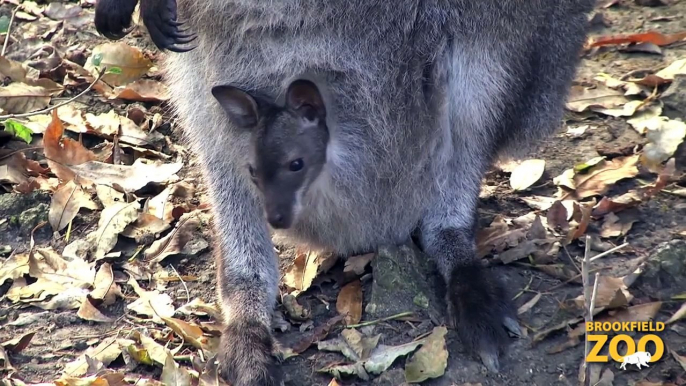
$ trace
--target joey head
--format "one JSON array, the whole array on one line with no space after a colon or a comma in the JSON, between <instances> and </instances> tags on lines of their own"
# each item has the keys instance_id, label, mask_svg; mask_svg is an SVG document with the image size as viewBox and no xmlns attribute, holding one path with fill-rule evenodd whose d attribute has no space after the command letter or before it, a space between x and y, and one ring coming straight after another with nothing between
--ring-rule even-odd
<instances>
[{"instance_id":1,"label":"joey head","mask_svg":"<svg viewBox=\"0 0 686 386\"><path fill-rule=\"evenodd\" d=\"M296 222L302 209L303 197L307 195L310 186L320 174L326 162L326 149L329 136L326 120L326 112L323 100L316 85L308 80L296 80L287 88L285 106L279 106L267 99L232 86L217 86L212 89L212 93L224 109L235 126L249 131L251 135L251 149L247 165L247 170L252 181L262 194L267 221L274 229L286 229Z\"/></svg>"}]
</instances>

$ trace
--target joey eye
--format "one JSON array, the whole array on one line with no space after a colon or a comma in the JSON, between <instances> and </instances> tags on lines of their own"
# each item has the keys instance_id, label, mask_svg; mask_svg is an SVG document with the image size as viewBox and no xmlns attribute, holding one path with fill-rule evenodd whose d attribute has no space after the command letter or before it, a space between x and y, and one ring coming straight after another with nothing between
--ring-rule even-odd
<instances>
[{"instance_id":1,"label":"joey eye","mask_svg":"<svg viewBox=\"0 0 686 386\"><path fill-rule=\"evenodd\" d=\"M304 165L302 158L300 158L293 161L289 164L289 170L293 172L296 172L302 169Z\"/></svg>"},{"instance_id":2,"label":"joey eye","mask_svg":"<svg viewBox=\"0 0 686 386\"><path fill-rule=\"evenodd\" d=\"M248 169L250 174L252 178L253 178L257 177L255 176L255 172L252 166L250 165L248 165Z\"/></svg>"}]
</instances>

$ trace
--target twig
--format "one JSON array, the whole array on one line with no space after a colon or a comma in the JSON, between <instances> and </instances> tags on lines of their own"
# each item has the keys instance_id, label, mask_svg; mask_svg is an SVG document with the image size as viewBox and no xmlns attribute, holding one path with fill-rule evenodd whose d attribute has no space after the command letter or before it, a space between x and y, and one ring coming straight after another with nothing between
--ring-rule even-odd
<instances>
[{"instance_id":1,"label":"twig","mask_svg":"<svg viewBox=\"0 0 686 386\"><path fill-rule=\"evenodd\" d=\"M582 270L582 278L584 299L585 311L584 315L585 325L592 321L591 307L592 291L589 286L589 277L590 253L590 236L586 235L584 257L581 268ZM590 343L588 339L588 333L585 329L584 338L584 355L582 368L584 373L583 382L584 386L590 386L590 367L585 359L589 356L590 347Z\"/></svg>"},{"instance_id":2,"label":"twig","mask_svg":"<svg viewBox=\"0 0 686 386\"><path fill-rule=\"evenodd\" d=\"M56 105L45 108L45 109L28 113L18 114L14 114L4 115L0 116L0 120L4 120L8 119L17 118L27 117L37 115L41 115L63 106L71 102L80 97L92 89L93 86L101 79L105 72L107 68L103 68L99 73L95 80L84 90L80 93L73 97L63 102Z\"/></svg>"},{"instance_id":3,"label":"twig","mask_svg":"<svg viewBox=\"0 0 686 386\"><path fill-rule=\"evenodd\" d=\"M12 25L16 14L22 7L23 6L19 5L12 12L5 38L0 56L5 56L6 50L8 43L10 35Z\"/></svg>"},{"instance_id":4,"label":"twig","mask_svg":"<svg viewBox=\"0 0 686 386\"><path fill-rule=\"evenodd\" d=\"M624 243L609 250L601 253L595 256L588 261L592 261L591 262L606 256L615 252L629 245L628 243Z\"/></svg>"},{"instance_id":5,"label":"twig","mask_svg":"<svg viewBox=\"0 0 686 386\"><path fill-rule=\"evenodd\" d=\"M392 320L413 315L414 313L410 311L411 312L405 312L394 315L376 320L359 323L360 324L347 325L346 328L356 328L373 325L383 322Z\"/></svg>"},{"instance_id":6,"label":"twig","mask_svg":"<svg viewBox=\"0 0 686 386\"><path fill-rule=\"evenodd\" d=\"M171 263L170 266L172 270L173 270L175 274L181 282L184 288L187 295L187 302L189 302L191 298L190 295L188 288L185 282L182 278L181 276L176 269Z\"/></svg>"},{"instance_id":7,"label":"twig","mask_svg":"<svg viewBox=\"0 0 686 386\"><path fill-rule=\"evenodd\" d=\"M551 292L559 288L576 280L580 277L582 277L582 274L578 274L563 282L548 289L547 292ZM589 270L589 274L608 269L612 268L610 267L600 267Z\"/></svg>"},{"instance_id":8,"label":"twig","mask_svg":"<svg viewBox=\"0 0 686 386\"><path fill-rule=\"evenodd\" d=\"M595 279L593 289L590 306L589 311L590 317L590 321L592 322L593 321L594 311L596 300L598 288L598 285L600 274L598 273L595 274Z\"/></svg>"}]
</instances>

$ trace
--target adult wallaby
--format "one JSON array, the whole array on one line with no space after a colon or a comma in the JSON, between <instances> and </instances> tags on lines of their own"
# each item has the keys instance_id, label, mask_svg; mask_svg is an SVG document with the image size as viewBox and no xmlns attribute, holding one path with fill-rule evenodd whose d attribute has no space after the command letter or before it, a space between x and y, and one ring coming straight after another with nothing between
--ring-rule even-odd
<instances>
[{"instance_id":1,"label":"adult wallaby","mask_svg":"<svg viewBox=\"0 0 686 386\"><path fill-rule=\"evenodd\" d=\"M303 209L302 202L309 196L309 189L320 174L326 162L326 149L329 136L325 120L326 114L324 102L317 86L310 80L298 79L289 86L286 93L285 106L281 107L267 99L232 86L217 86L212 89L212 93L222 106L233 125L250 131L252 145L247 164L252 180L263 195L267 221L274 229L285 229L298 222L299 216Z\"/></svg>"},{"instance_id":2,"label":"adult wallaby","mask_svg":"<svg viewBox=\"0 0 686 386\"><path fill-rule=\"evenodd\" d=\"M325 168L310 191L297 222L283 232L297 242L332 249L344 255L372 250L381 244L405 242L413 230L419 229L421 247L435 262L447 285L447 307L463 343L469 346L490 370L498 370L498 356L508 339L505 327L517 330L512 304L498 280L480 265L475 255L474 227L481 178L499 152L523 146L554 131L560 123L565 95L571 82L585 36L587 16L596 0L396 0L178 0L178 13L197 36L197 49L181 54L170 54L165 64L172 100L194 151L199 155L211 194L218 237L217 253L219 290L226 325L218 358L222 375L234 386L279 384L282 379L270 353L274 341L270 332L271 311L277 294L278 267L260 201L244 162L250 146L250 133L235 126L210 90L217 85L232 85L274 97L298 74L313 71L326 73L330 90L326 105L329 134Z\"/></svg>"}]
</instances>

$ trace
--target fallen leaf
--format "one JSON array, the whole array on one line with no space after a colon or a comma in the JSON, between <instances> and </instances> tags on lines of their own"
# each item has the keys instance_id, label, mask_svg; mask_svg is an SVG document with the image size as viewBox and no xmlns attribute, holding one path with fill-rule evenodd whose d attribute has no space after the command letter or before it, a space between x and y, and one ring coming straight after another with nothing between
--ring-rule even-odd
<instances>
[{"instance_id":1,"label":"fallen leaf","mask_svg":"<svg viewBox=\"0 0 686 386\"><path fill-rule=\"evenodd\" d=\"M84 67L88 71L95 76L98 72L100 68L117 68L121 70L117 73L107 72L101 79L106 83L114 87L124 85L132 82L138 79L146 73L153 65L151 61L143 55L140 49L123 42L110 42L94 47L91 55L88 59Z\"/></svg>"},{"instance_id":2,"label":"fallen leaf","mask_svg":"<svg viewBox=\"0 0 686 386\"><path fill-rule=\"evenodd\" d=\"M543 211L549 209L557 200L551 197L537 196L533 196L529 197L520 197L519 199L533 209L539 210Z\"/></svg>"},{"instance_id":3,"label":"fallen leaf","mask_svg":"<svg viewBox=\"0 0 686 386\"><path fill-rule=\"evenodd\" d=\"M112 186L117 186L127 192L134 192L144 187L149 183L166 183L179 177L175 174L183 167L182 163L164 164L157 162L151 162L142 158L138 158L132 165L116 165L95 161L91 161L76 165L72 165L70 169L81 177L89 180L97 184Z\"/></svg>"},{"instance_id":4,"label":"fallen leaf","mask_svg":"<svg viewBox=\"0 0 686 386\"><path fill-rule=\"evenodd\" d=\"M219 320L221 318L221 314L215 303L209 304L205 302L199 298L195 298L190 302L185 304L181 307L176 310L176 312L185 315L207 316L208 315L215 319Z\"/></svg>"},{"instance_id":5,"label":"fallen leaf","mask_svg":"<svg viewBox=\"0 0 686 386\"><path fill-rule=\"evenodd\" d=\"M200 222L197 216L199 212L191 212L183 215L180 219L175 229L163 238L154 242L144 253L146 260L149 260L150 264L159 263L169 256L184 253L185 247L193 238L197 236L197 232Z\"/></svg>"},{"instance_id":6,"label":"fallen leaf","mask_svg":"<svg viewBox=\"0 0 686 386\"><path fill-rule=\"evenodd\" d=\"M670 350L671 353L675 360L681 365L682 369L682 370L686 371L686 356L682 356L676 353L676 351L672 350Z\"/></svg>"},{"instance_id":7,"label":"fallen leaf","mask_svg":"<svg viewBox=\"0 0 686 386\"><path fill-rule=\"evenodd\" d=\"M171 353L167 353L167 357L160 378L161 382L166 386L190 386L192 378L189 372L185 368L181 367L175 362Z\"/></svg>"},{"instance_id":8,"label":"fallen leaf","mask_svg":"<svg viewBox=\"0 0 686 386\"><path fill-rule=\"evenodd\" d=\"M542 293L537 293L534 297L520 307L518 308L517 315L521 315L525 313L531 309L534 305L538 303L542 296Z\"/></svg>"},{"instance_id":9,"label":"fallen leaf","mask_svg":"<svg viewBox=\"0 0 686 386\"><path fill-rule=\"evenodd\" d=\"M342 315L337 315L317 327L311 332L284 353L284 360L291 356L299 354L305 351L313 344L326 338L332 328L341 323L344 319Z\"/></svg>"},{"instance_id":10,"label":"fallen leaf","mask_svg":"<svg viewBox=\"0 0 686 386\"><path fill-rule=\"evenodd\" d=\"M25 349L29 344L32 339L35 335L35 332L30 332L25 334L18 338L16 338L0 343L3 348L9 352L18 353Z\"/></svg>"},{"instance_id":11,"label":"fallen leaf","mask_svg":"<svg viewBox=\"0 0 686 386\"><path fill-rule=\"evenodd\" d=\"M673 81L677 75L686 75L686 59L680 59L673 62L665 68L655 73L655 77L656 76L664 80Z\"/></svg>"},{"instance_id":12,"label":"fallen leaf","mask_svg":"<svg viewBox=\"0 0 686 386\"><path fill-rule=\"evenodd\" d=\"M343 329L341 334L345 342L355 354L356 358L355 360L365 360L369 358L372 351L377 347L381 334L369 337L362 335L360 332L353 328Z\"/></svg>"},{"instance_id":13,"label":"fallen leaf","mask_svg":"<svg viewBox=\"0 0 686 386\"><path fill-rule=\"evenodd\" d=\"M108 263L103 263L96 274L94 280L93 287L94 287L89 296L94 299L102 301L104 305L111 305L116 301L116 297L121 295L121 291L119 287L115 282L114 276L111 265Z\"/></svg>"},{"instance_id":14,"label":"fallen leaf","mask_svg":"<svg viewBox=\"0 0 686 386\"><path fill-rule=\"evenodd\" d=\"M91 246L96 259L101 259L114 248L118 240L118 235L131 223L138 219L139 202L133 202L131 203L120 203L112 205L103 209L98 225L98 229L94 233L95 244Z\"/></svg>"},{"instance_id":15,"label":"fallen leaf","mask_svg":"<svg viewBox=\"0 0 686 386\"><path fill-rule=\"evenodd\" d=\"M652 43L658 46L663 46L671 44L686 38L686 32L682 32L670 35L665 35L656 31L648 31L648 32L624 35L620 35L604 36L596 38L593 41L589 46L594 47L632 43L640 43L645 42Z\"/></svg>"},{"instance_id":16,"label":"fallen leaf","mask_svg":"<svg viewBox=\"0 0 686 386\"><path fill-rule=\"evenodd\" d=\"M91 151L86 149L82 144L69 138L63 138L64 128L57 114L56 109L52 111L52 121L48 126L43 136L43 140L44 152L51 170L63 181L69 181L74 179L76 174L69 167L87 162L92 160L96 157Z\"/></svg>"},{"instance_id":17,"label":"fallen leaf","mask_svg":"<svg viewBox=\"0 0 686 386\"><path fill-rule=\"evenodd\" d=\"M612 109L621 107L630 102L623 92L618 91L605 86L599 86L595 88L588 88L580 86L572 86L568 100L566 104L566 108L571 111L579 113L589 110L598 109Z\"/></svg>"},{"instance_id":18,"label":"fallen leaf","mask_svg":"<svg viewBox=\"0 0 686 386\"><path fill-rule=\"evenodd\" d=\"M362 299L363 301L361 283L359 280L355 280L342 287L337 297L336 308L339 314L344 316L347 324L357 324L361 320L362 312Z\"/></svg>"},{"instance_id":19,"label":"fallen leaf","mask_svg":"<svg viewBox=\"0 0 686 386\"><path fill-rule=\"evenodd\" d=\"M9 360L9 357L8 357L6 352L5 352L4 348L0 347L0 370L14 370L14 368Z\"/></svg>"},{"instance_id":20,"label":"fallen leaf","mask_svg":"<svg viewBox=\"0 0 686 386\"><path fill-rule=\"evenodd\" d=\"M602 156L598 157L596 157L589 160L585 162L574 165L573 169L575 173L580 173L585 171L605 160L606 157Z\"/></svg>"},{"instance_id":21,"label":"fallen leaf","mask_svg":"<svg viewBox=\"0 0 686 386\"><path fill-rule=\"evenodd\" d=\"M344 269L344 273L353 273L358 276L364 274L365 268L371 261L375 255L374 253L369 253L362 255L356 255L349 258L345 262Z\"/></svg>"},{"instance_id":22,"label":"fallen leaf","mask_svg":"<svg viewBox=\"0 0 686 386\"><path fill-rule=\"evenodd\" d=\"M550 208L548 209L546 217L548 225L553 229L557 230L566 231L569 227L568 215L567 210L564 204L560 201L556 200Z\"/></svg>"},{"instance_id":23,"label":"fallen leaf","mask_svg":"<svg viewBox=\"0 0 686 386\"><path fill-rule=\"evenodd\" d=\"M139 314L152 317L153 321L159 324L164 324L163 318L169 318L173 316L175 311L173 305L172 306L173 301L169 295L156 290L150 291L146 291L139 286L135 279L129 278L128 284L131 285L136 293L140 298L127 306L127 308L134 311Z\"/></svg>"},{"instance_id":24,"label":"fallen leaf","mask_svg":"<svg viewBox=\"0 0 686 386\"><path fill-rule=\"evenodd\" d=\"M545 168L545 160L539 159L531 159L529 160L525 160L514 169L510 177L510 186L516 191L520 191L525 190L538 181L543 175Z\"/></svg>"},{"instance_id":25,"label":"fallen leaf","mask_svg":"<svg viewBox=\"0 0 686 386\"><path fill-rule=\"evenodd\" d=\"M148 336L141 334L139 338L142 346L146 351L150 359L156 364L161 367L165 365L169 351L168 349L158 343L152 338Z\"/></svg>"},{"instance_id":26,"label":"fallen leaf","mask_svg":"<svg viewBox=\"0 0 686 386\"><path fill-rule=\"evenodd\" d=\"M603 194L616 182L623 179L635 177L638 173L637 163L639 159L639 155L635 155L626 157L616 158L610 161L603 161L592 167L585 174L576 174L574 177L574 191L569 193L565 194L563 198L571 195L578 199L583 199L589 197Z\"/></svg>"},{"instance_id":27,"label":"fallen leaf","mask_svg":"<svg viewBox=\"0 0 686 386\"><path fill-rule=\"evenodd\" d=\"M292 294L285 294L282 299L282 303L285 308L290 318L298 321L302 321L306 320L310 318L310 311L302 306L298 303L296 297Z\"/></svg>"},{"instance_id":28,"label":"fallen leaf","mask_svg":"<svg viewBox=\"0 0 686 386\"><path fill-rule=\"evenodd\" d=\"M126 229L121 234L122 236L135 239L138 242L145 237L150 235L156 238L162 233L170 228L170 224L148 213L139 213L138 218L136 221L128 225Z\"/></svg>"},{"instance_id":29,"label":"fallen leaf","mask_svg":"<svg viewBox=\"0 0 686 386\"><path fill-rule=\"evenodd\" d=\"M30 144L32 140L32 134L33 134L32 130L21 123L13 120L9 119L2 123L5 127L5 131L9 133L22 140L28 144Z\"/></svg>"},{"instance_id":30,"label":"fallen leaf","mask_svg":"<svg viewBox=\"0 0 686 386\"><path fill-rule=\"evenodd\" d=\"M308 289L317 275L330 268L337 259L336 255L329 253L323 253L315 251L307 251L309 252L297 253L292 266L286 272L283 279L283 283L289 287L300 291L304 291Z\"/></svg>"},{"instance_id":31,"label":"fallen leaf","mask_svg":"<svg viewBox=\"0 0 686 386\"><path fill-rule=\"evenodd\" d=\"M204 351L209 356L215 355L218 348L219 342L218 338L214 337L206 337L200 326L186 322L180 319L163 317L162 320L178 335L195 347Z\"/></svg>"},{"instance_id":32,"label":"fallen leaf","mask_svg":"<svg viewBox=\"0 0 686 386\"><path fill-rule=\"evenodd\" d=\"M594 308L594 315L606 309L614 309L626 306L634 297L630 294L624 281L620 278L616 278L608 276L599 276L598 280L596 301ZM584 297L583 294L574 299L574 300L578 307L583 309L584 305ZM590 285L592 290L593 285Z\"/></svg>"},{"instance_id":33,"label":"fallen leaf","mask_svg":"<svg viewBox=\"0 0 686 386\"><path fill-rule=\"evenodd\" d=\"M685 316L686 316L686 303L683 303L679 309L664 323L666 324L670 324L680 320Z\"/></svg>"},{"instance_id":34,"label":"fallen leaf","mask_svg":"<svg viewBox=\"0 0 686 386\"><path fill-rule=\"evenodd\" d=\"M645 107L633 117L626 121L640 134L645 134L649 127L656 125L659 119L658 117L662 114L662 105L654 103Z\"/></svg>"},{"instance_id":35,"label":"fallen leaf","mask_svg":"<svg viewBox=\"0 0 686 386\"><path fill-rule=\"evenodd\" d=\"M148 79L141 79L123 86L115 88L114 95L109 99L113 99L117 98L127 100L145 102L156 102L167 101L169 98L169 92L165 85L161 82Z\"/></svg>"},{"instance_id":36,"label":"fallen leaf","mask_svg":"<svg viewBox=\"0 0 686 386\"><path fill-rule=\"evenodd\" d=\"M683 141L686 134L686 123L664 117L656 117L646 125L646 137L649 141L644 147L641 156L641 162L652 170L658 170L661 163L672 157L677 148Z\"/></svg>"},{"instance_id":37,"label":"fallen leaf","mask_svg":"<svg viewBox=\"0 0 686 386\"><path fill-rule=\"evenodd\" d=\"M66 364L62 373L69 376L78 377L85 375L88 369L88 362L86 358L87 357L100 361L104 366L108 366L112 362L120 356L122 351L115 337L107 337L98 346L90 348L75 360Z\"/></svg>"},{"instance_id":38,"label":"fallen leaf","mask_svg":"<svg viewBox=\"0 0 686 386\"><path fill-rule=\"evenodd\" d=\"M134 122L130 119L126 117L118 115L113 109L108 112L97 115L89 113L85 114L85 119L89 127L92 128L89 132L111 140L116 134L121 142L139 146L150 146L163 140L163 136L157 132L145 132Z\"/></svg>"},{"instance_id":39,"label":"fallen leaf","mask_svg":"<svg viewBox=\"0 0 686 386\"><path fill-rule=\"evenodd\" d=\"M409 383L420 383L426 380L443 376L446 368L449 354L446 347L445 336L448 332L446 327L435 327L431 335L424 339L422 346L408 361L405 368L405 380Z\"/></svg>"},{"instance_id":40,"label":"fallen leaf","mask_svg":"<svg viewBox=\"0 0 686 386\"><path fill-rule=\"evenodd\" d=\"M29 253L23 253L21 254L14 254L12 255L0 265L0 286L7 280L15 280L21 277L29 272Z\"/></svg>"},{"instance_id":41,"label":"fallen leaf","mask_svg":"<svg viewBox=\"0 0 686 386\"><path fill-rule=\"evenodd\" d=\"M631 215L625 212L620 217L613 213L608 213L605 217L600 232L600 236L606 238L625 236L631 229L634 223L640 219L635 215Z\"/></svg>"},{"instance_id":42,"label":"fallen leaf","mask_svg":"<svg viewBox=\"0 0 686 386\"><path fill-rule=\"evenodd\" d=\"M97 204L91 200L90 196L84 192L81 186L76 184L72 179L60 187L54 193L52 197L48 215L48 221L55 232L59 232L63 229L74 219L81 208L85 208L93 210L98 210Z\"/></svg>"},{"instance_id":43,"label":"fallen leaf","mask_svg":"<svg viewBox=\"0 0 686 386\"><path fill-rule=\"evenodd\" d=\"M39 86L34 86L19 82L14 82L4 87L0 87L0 108L9 114L20 114L33 112L43 109L48 106L51 99L50 92L44 88Z\"/></svg>"},{"instance_id":44,"label":"fallen leaf","mask_svg":"<svg viewBox=\"0 0 686 386\"><path fill-rule=\"evenodd\" d=\"M81 304L77 313L77 315L82 319L95 322L106 323L111 323L115 320L105 315L95 307L88 296L87 296Z\"/></svg>"}]
</instances>

